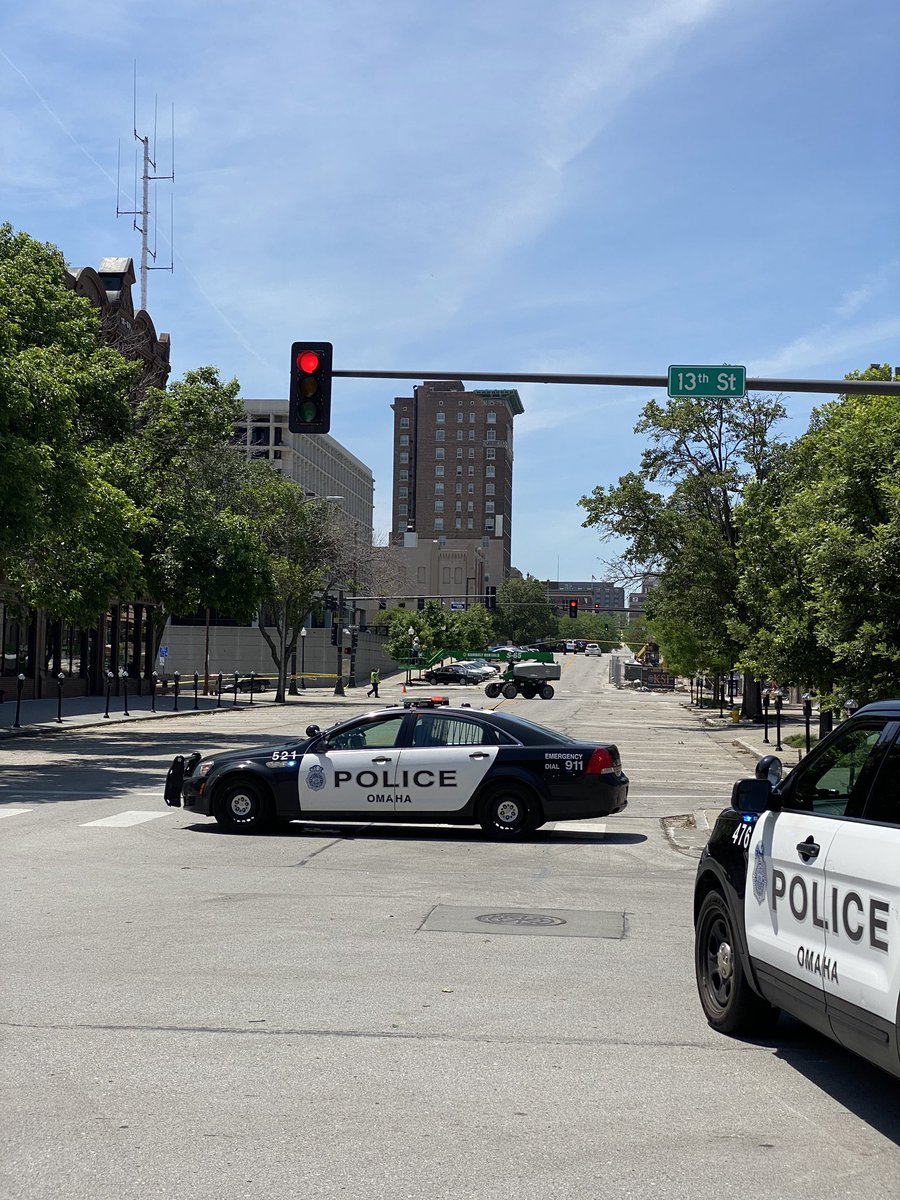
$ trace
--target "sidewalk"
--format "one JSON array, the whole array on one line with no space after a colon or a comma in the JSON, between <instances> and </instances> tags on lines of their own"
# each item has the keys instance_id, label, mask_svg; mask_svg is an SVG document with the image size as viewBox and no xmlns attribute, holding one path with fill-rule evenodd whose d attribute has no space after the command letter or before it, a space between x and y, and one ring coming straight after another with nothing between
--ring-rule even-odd
<instances>
[{"instance_id":1,"label":"sidewalk","mask_svg":"<svg viewBox=\"0 0 900 1200\"><path fill-rule=\"evenodd\" d=\"M132 721L188 716L201 711L207 712L244 710L251 707L249 692L238 692L236 705L233 692L225 691L221 697L197 693L196 702L192 683L179 692L177 710L173 690L156 694L154 711L150 694L127 696L127 715L124 696L111 695L107 706L106 696L63 697L61 709L61 721L57 719L59 703L57 698L21 699L16 726L17 700L7 698L0 704L0 742L13 737L54 735L88 727L100 727ZM297 694L286 696L285 705L303 707L347 707L349 717L354 711L401 703L405 695L405 672L399 672L380 684L378 699L367 697L368 681L362 681L353 689L344 682L344 696L335 695L333 686L298 689ZM252 708L275 707L274 689L267 689L254 695ZM435 687L415 681L409 690L434 692Z\"/></svg>"}]
</instances>

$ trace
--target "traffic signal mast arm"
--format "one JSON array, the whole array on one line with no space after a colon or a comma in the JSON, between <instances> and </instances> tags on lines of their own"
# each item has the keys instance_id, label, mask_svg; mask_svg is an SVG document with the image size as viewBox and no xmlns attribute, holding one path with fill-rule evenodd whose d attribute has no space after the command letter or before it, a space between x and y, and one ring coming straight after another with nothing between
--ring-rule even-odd
<instances>
[{"instance_id":1,"label":"traffic signal mast arm","mask_svg":"<svg viewBox=\"0 0 900 1200\"><path fill-rule=\"evenodd\" d=\"M335 377L381 379L452 380L486 382L564 384L637 387L668 389L668 375L580 375L537 373L513 373L446 371L397 371L335 370L330 373ZM830 394L888 395L900 397L900 379L894 381L864 380L811 380L747 378L746 390L756 392L804 392Z\"/></svg>"}]
</instances>

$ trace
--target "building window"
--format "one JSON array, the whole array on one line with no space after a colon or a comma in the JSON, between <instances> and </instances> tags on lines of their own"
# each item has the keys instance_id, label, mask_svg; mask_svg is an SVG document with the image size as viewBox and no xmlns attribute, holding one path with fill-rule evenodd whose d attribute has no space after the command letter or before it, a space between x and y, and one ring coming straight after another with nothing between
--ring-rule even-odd
<instances>
[{"instance_id":1,"label":"building window","mask_svg":"<svg viewBox=\"0 0 900 1200\"><path fill-rule=\"evenodd\" d=\"M435 456L437 460L443 460L445 455L444 448L439 446L435 451Z\"/></svg>"},{"instance_id":2,"label":"building window","mask_svg":"<svg viewBox=\"0 0 900 1200\"><path fill-rule=\"evenodd\" d=\"M473 429L469 430L469 441L474 441L475 439L475 431L476 430Z\"/></svg>"},{"instance_id":3,"label":"building window","mask_svg":"<svg viewBox=\"0 0 900 1200\"><path fill-rule=\"evenodd\" d=\"M444 502L441 500L435 500L434 505L434 511L437 513L443 513L444 509Z\"/></svg>"},{"instance_id":4,"label":"building window","mask_svg":"<svg viewBox=\"0 0 900 1200\"><path fill-rule=\"evenodd\" d=\"M462 510L462 502L460 501L456 501L455 504L455 511L457 512L461 512Z\"/></svg>"},{"instance_id":5,"label":"building window","mask_svg":"<svg viewBox=\"0 0 900 1200\"><path fill-rule=\"evenodd\" d=\"M398 512L400 516L407 516L408 506L405 504L400 504L398 508Z\"/></svg>"},{"instance_id":6,"label":"building window","mask_svg":"<svg viewBox=\"0 0 900 1200\"><path fill-rule=\"evenodd\" d=\"M469 421L470 425L475 423L475 413L470 411L469 416Z\"/></svg>"},{"instance_id":7,"label":"building window","mask_svg":"<svg viewBox=\"0 0 900 1200\"><path fill-rule=\"evenodd\" d=\"M457 434L457 441L460 442L463 440L463 431L458 429Z\"/></svg>"},{"instance_id":8,"label":"building window","mask_svg":"<svg viewBox=\"0 0 900 1200\"><path fill-rule=\"evenodd\" d=\"M474 483L469 483L467 486L467 493L470 495L474 495Z\"/></svg>"},{"instance_id":9,"label":"building window","mask_svg":"<svg viewBox=\"0 0 900 1200\"><path fill-rule=\"evenodd\" d=\"M408 487L400 487L398 494L401 499L405 499L408 498Z\"/></svg>"},{"instance_id":10,"label":"building window","mask_svg":"<svg viewBox=\"0 0 900 1200\"><path fill-rule=\"evenodd\" d=\"M492 465L486 465L486 478L495 478L495 467Z\"/></svg>"},{"instance_id":11,"label":"building window","mask_svg":"<svg viewBox=\"0 0 900 1200\"><path fill-rule=\"evenodd\" d=\"M462 411L458 411L457 416L457 421L458 423L462 423L464 418L464 415Z\"/></svg>"},{"instance_id":12,"label":"building window","mask_svg":"<svg viewBox=\"0 0 900 1200\"><path fill-rule=\"evenodd\" d=\"M408 464L409 460L409 454L406 450L400 453L399 458L400 464Z\"/></svg>"},{"instance_id":13,"label":"building window","mask_svg":"<svg viewBox=\"0 0 900 1200\"><path fill-rule=\"evenodd\" d=\"M444 477L444 466L441 464L437 464L435 468L435 473L436 477Z\"/></svg>"},{"instance_id":14,"label":"building window","mask_svg":"<svg viewBox=\"0 0 900 1200\"><path fill-rule=\"evenodd\" d=\"M485 487L485 491L486 495L493 496L495 493L495 483L487 483Z\"/></svg>"},{"instance_id":15,"label":"building window","mask_svg":"<svg viewBox=\"0 0 900 1200\"><path fill-rule=\"evenodd\" d=\"M437 429L435 432L435 437L436 441L444 442L445 432L443 429Z\"/></svg>"},{"instance_id":16,"label":"building window","mask_svg":"<svg viewBox=\"0 0 900 1200\"><path fill-rule=\"evenodd\" d=\"M487 424L496 424L496 412L493 410L488 410L486 417Z\"/></svg>"},{"instance_id":17,"label":"building window","mask_svg":"<svg viewBox=\"0 0 900 1200\"><path fill-rule=\"evenodd\" d=\"M443 530L443 518L436 518L434 522L434 526L435 530Z\"/></svg>"},{"instance_id":18,"label":"building window","mask_svg":"<svg viewBox=\"0 0 900 1200\"><path fill-rule=\"evenodd\" d=\"M461 465L457 465L456 468L456 474L457 476L461 476L463 472L463 469Z\"/></svg>"},{"instance_id":19,"label":"building window","mask_svg":"<svg viewBox=\"0 0 900 1200\"><path fill-rule=\"evenodd\" d=\"M455 493L459 496L462 492L462 484L458 481L455 486Z\"/></svg>"},{"instance_id":20,"label":"building window","mask_svg":"<svg viewBox=\"0 0 900 1200\"><path fill-rule=\"evenodd\" d=\"M399 440L399 444L401 447L405 446L409 446L410 442L408 434L401 434Z\"/></svg>"},{"instance_id":21,"label":"building window","mask_svg":"<svg viewBox=\"0 0 900 1200\"><path fill-rule=\"evenodd\" d=\"M472 513L474 510L474 501L467 501L467 512Z\"/></svg>"},{"instance_id":22,"label":"building window","mask_svg":"<svg viewBox=\"0 0 900 1200\"><path fill-rule=\"evenodd\" d=\"M445 413L442 411L438 411L436 415L436 424L445 424Z\"/></svg>"},{"instance_id":23,"label":"building window","mask_svg":"<svg viewBox=\"0 0 900 1200\"><path fill-rule=\"evenodd\" d=\"M456 456L458 459L463 457L463 452L462 447L457 447L456 452Z\"/></svg>"},{"instance_id":24,"label":"building window","mask_svg":"<svg viewBox=\"0 0 900 1200\"><path fill-rule=\"evenodd\" d=\"M409 473L408 470L402 469L399 472L399 477L400 481L408 481L408 477Z\"/></svg>"},{"instance_id":25,"label":"building window","mask_svg":"<svg viewBox=\"0 0 900 1200\"><path fill-rule=\"evenodd\" d=\"M496 459L496 449L493 447L488 447L486 450L486 459Z\"/></svg>"},{"instance_id":26,"label":"building window","mask_svg":"<svg viewBox=\"0 0 900 1200\"><path fill-rule=\"evenodd\" d=\"M467 529L472 529L474 524L473 518L469 517L471 518L467 518L467 523L466 525Z\"/></svg>"},{"instance_id":27,"label":"building window","mask_svg":"<svg viewBox=\"0 0 900 1200\"><path fill-rule=\"evenodd\" d=\"M457 565L454 569L454 583L459 584L463 583L462 572L462 567Z\"/></svg>"},{"instance_id":28,"label":"building window","mask_svg":"<svg viewBox=\"0 0 900 1200\"><path fill-rule=\"evenodd\" d=\"M485 531L493 532L495 527L494 518L487 518L484 525Z\"/></svg>"},{"instance_id":29,"label":"building window","mask_svg":"<svg viewBox=\"0 0 900 1200\"><path fill-rule=\"evenodd\" d=\"M400 418L400 428L404 429L409 428L410 422L409 417L404 416Z\"/></svg>"},{"instance_id":30,"label":"building window","mask_svg":"<svg viewBox=\"0 0 900 1200\"><path fill-rule=\"evenodd\" d=\"M443 495L444 491L444 485L441 481L441 483L436 483L434 489L436 495Z\"/></svg>"},{"instance_id":31,"label":"building window","mask_svg":"<svg viewBox=\"0 0 900 1200\"><path fill-rule=\"evenodd\" d=\"M460 517L455 520L455 530L462 530L462 521Z\"/></svg>"},{"instance_id":32,"label":"building window","mask_svg":"<svg viewBox=\"0 0 900 1200\"><path fill-rule=\"evenodd\" d=\"M468 468L468 476L470 477L474 476L475 470L474 465L470 464Z\"/></svg>"},{"instance_id":33,"label":"building window","mask_svg":"<svg viewBox=\"0 0 900 1200\"><path fill-rule=\"evenodd\" d=\"M474 459L475 455L475 453L474 448L470 448L468 452L468 457L470 460Z\"/></svg>"},{"instance_id":34,"label":"building window","mask_svg":"<svg viewBox=\"0 0 900 1200\"><path fill-rule=\"evenodd\" d=\"M486 432L486 438L488 442L492 442L496 441L496 430L492 429L488 429Z\"/></svg>"},{"instance_id":35,"label":"building window","mask_svg":"<svg viewBox=\"0 0 900 1200\"><path fill-rule=\"evenodd\" d=\"M495 510L495 504L493 500L489 500L485 502L485 513L493 513Z\"/></svg>"}]
</instances>

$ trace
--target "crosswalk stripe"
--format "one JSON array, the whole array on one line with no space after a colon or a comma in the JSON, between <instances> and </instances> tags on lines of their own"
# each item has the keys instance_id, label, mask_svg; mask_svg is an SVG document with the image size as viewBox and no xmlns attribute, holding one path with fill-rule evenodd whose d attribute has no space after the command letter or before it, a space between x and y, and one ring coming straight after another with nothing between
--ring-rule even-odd
<instances>
[{"instance_id":1,"label":"crosswalk stripe","mask_svg":"<svg viewBox=\"0 0 900 1200\"><path fill-rule=\"evenodd\" d=\"M0 807L0 817L6 817L24 814L33 811L32 809L16 808L10 808Z\"/></svg>"},{"instance_id":2,"label":"crosswalk stripe","mask_svg":"<svg viewBox=\"0 0 900 1200\"><path fill-rule=\"evenodd\" d=\"M583 833L605 834L607 829L607 823L588 820L576 820L572 821L556 821L553 826L555 831L569 831Z\"/></svg>"},{"instance_id":3,"label":"crosswalk stripe","mask_svg":"<svg viewBox=\"0 0 900 1200\"><path fill-rule=\"evenodd\" d=\"M82 823L82 827L100 826L109 827L126 827L150 821L168 815L166 812L155 812L131 810L86 823Z\"/></svg>"}]
</instances>

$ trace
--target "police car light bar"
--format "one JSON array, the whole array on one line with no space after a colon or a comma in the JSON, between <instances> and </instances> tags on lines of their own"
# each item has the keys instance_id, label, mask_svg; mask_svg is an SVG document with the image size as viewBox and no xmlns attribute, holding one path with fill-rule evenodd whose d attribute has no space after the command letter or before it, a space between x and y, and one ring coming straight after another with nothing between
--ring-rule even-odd
<instances>
[{"instance_id":1,"label":"police car light bar","mask_svg":"<svg viewBox=\"0 0 900 1200\"><path fill-rule=\"evenodd\" d=\"M414 708L433 708L441 706L449 706L449 699L445 696L434 696L427 698L409 699L403 701L403 707L407 709Z\"/></svg>"}]
</instances>

